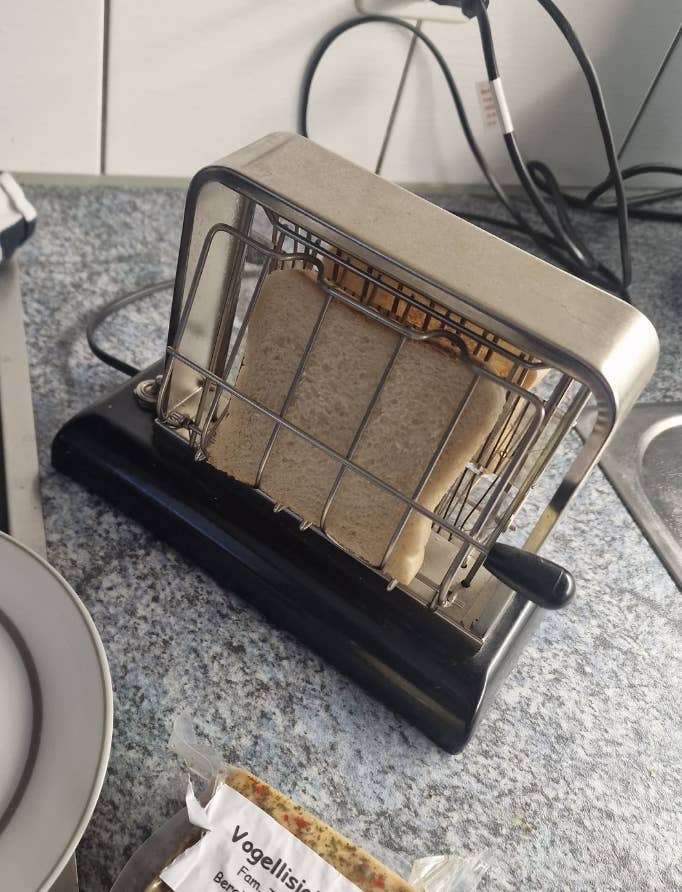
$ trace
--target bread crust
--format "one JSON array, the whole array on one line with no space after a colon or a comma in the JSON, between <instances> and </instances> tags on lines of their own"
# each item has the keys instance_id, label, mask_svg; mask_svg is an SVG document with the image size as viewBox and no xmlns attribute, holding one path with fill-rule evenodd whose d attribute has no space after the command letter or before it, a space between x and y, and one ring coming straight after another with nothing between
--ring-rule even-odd
<instances>
[{"instance_id":1,"label":"bread crust","mask_svg":"<svg viewBox=\"0 0 682 892\"><path fill-rule=\"evenodd\" d=\"M359 301L417 331L447 331L463 342L474 361L482 363L501 378L507 378L529 389L546 373L544 369L526 369L515 365L512 360L497 351L501 349L524 360L533 361L515 346L499 338L493 340L486 337L490 346L485 348L475 337L467 335L453 326L449 327L429 313L434 312L447 317L449 311L411 289L400 286L398 282L382 275L381 279L386 286L400 291L409 300L399 298L387 290L377 286L370 286L362 274L369 271L366 265L355 259L342 254L341 259L355 269L343 267L328 258L324 262L325 275L336 286ZM434 338L432 343L451 353L459 354L461 348L450 337ZM484 329L455 315L456 321L477 337L485 336ZM425 309L421 310L411 302L423 305Z\"/></svg>"}]
</instances>

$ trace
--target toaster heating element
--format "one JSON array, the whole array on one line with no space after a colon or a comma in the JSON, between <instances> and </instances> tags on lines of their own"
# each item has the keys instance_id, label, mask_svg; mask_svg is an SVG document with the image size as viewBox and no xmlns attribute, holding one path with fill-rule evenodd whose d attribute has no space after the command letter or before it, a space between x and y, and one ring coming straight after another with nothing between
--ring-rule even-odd
<instances>
[{"instance_id":1,"label":"toaster heating element","mask_svg":"<svg viewBox=\"0 0 682 892\"><path fill-rule=\"evenodd\" d=\"M562 607L574 593L570 573L535 554L652 373L657 355L657 337L648 321L631 307L297 136L276 133L201 171L189 186L166 357L105 401L74 418L59 432L53 447L54 465L118 502L190 555L226 585L249 597L274 621L289 628L452 752L464 746L487 698L542 612L537 607ZM595 427L583 444L571 430L588 401L596 407Z\"/></svg>"}]
</instances>

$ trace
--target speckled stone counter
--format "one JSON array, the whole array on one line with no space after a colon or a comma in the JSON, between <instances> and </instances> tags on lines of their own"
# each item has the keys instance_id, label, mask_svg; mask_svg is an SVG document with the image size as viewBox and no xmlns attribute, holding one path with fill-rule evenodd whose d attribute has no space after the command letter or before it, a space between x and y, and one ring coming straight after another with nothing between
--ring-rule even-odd
<instances>
[{"instance_id":1,"label":"speckled stone counter","mask_svg":"<svg viewBox=\"0 0 682 892\"><path fill-rule=\"evenodd\" d=\"M75 587L94 617L109 657L115 695L114 737L109 770L95 815L78 851L83 891L105 892L136 847L181 805L183 776L166 746L173 717L186 708L195 716L199 735L233 761L244 764L352 836L375 841L408 857L439 852L469 853L491 848L496 861L482 888L493 890L669 890L682 888L682 683L680 594L603 476L597 471L545 549L575 571L580 593L571 608L547 617L519 660L466 751L457 757L446 754L283 631L272 627L251 607L102 500L52 470L48 447L61 422L123 380L89 353L83 332L89 311L124 291L173 275L184 199L181 191L107 188L35 187L28 191L40 214L37 235L20 253L42 473L42 488L50 560ZM646 392L647 400L682 398L680 365L682 266L679 229L634 222L635 300L661 330L663 349L661 368ZM105 329L110 346L140 365L162 356L170 296L162 295L130 308ZM590 220L591 244L616 262L614 223ZM490 213L493 206L483 198L452 203Z\"/></svg>"}]
</instances>

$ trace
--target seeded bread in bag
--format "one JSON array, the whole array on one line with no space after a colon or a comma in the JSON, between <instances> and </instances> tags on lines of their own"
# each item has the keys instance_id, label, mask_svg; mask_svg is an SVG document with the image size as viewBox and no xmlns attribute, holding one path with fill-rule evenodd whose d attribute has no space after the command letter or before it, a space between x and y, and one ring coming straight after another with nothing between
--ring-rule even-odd
<instances>
[{"instance_id":1,"label":"seeded bread in bag","mask_svg":"<svg viewBox=\"0 0 682 892\"><path fill-rule=\"evenodd\" d=\"M472 366L457 355L426 342L402 338L397 332L339 301L329 301L312 273L296 269L275 270L266 277L247 330L244 358L235 386L242 392L341 455L352 453L352 461L384 483L432 512L480 448L503 409L504 389L484 376L478 379ZM208 462L244 483L254 485L309 523L322 528L335 542L372 566L381 567L400 583L409 584L421 567L432 526L429 517L413 509L405 519L406 503L350 468L339 481L340 462L291 431L280 429L273 440L274 421L234 395L208 449ZM315 340L293 395L284 406L307 345L314 334ZM379 386L382 390L368 418L363 418ZM442 441L459 410L458 421L444 446ZM434 466L429 465L434 454L440 454Z\"/></svg>"},{"instance_id":2,"label":"seeded bread in bag","mask_svg":"<svg viewBox=\"0 0 682 892\"><path fill-rule=\"evenodd\" d=\"M296 804L283 794L246 770L231 768L219 779L245 797L285 828L363 892L417 892L414 888L354 843ZM168 887L160 878L156 878L147 888L146 892L168 892Z\"/></svg>"}]
</instances>

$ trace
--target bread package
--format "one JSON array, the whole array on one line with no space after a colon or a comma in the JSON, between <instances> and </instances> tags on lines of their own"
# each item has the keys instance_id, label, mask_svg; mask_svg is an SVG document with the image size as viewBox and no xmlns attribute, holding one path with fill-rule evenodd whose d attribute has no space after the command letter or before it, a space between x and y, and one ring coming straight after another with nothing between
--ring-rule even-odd
<instances>
[{"instance_id":1,"label":"bread package","mask_svg":"<svg viewBox=\"0 0 682 892\"><path fill-rule=\"evenodd\" d=\"M219 755L196 740L193 724L186 712L176 717L168 747L180 757L191 775L207 781L207 789L198 801L191 782L187 789L186 810L175 814L133 853L117 880L111 892L207 892L212 889L231 892L417 892L473 892L490 865L489 853L464 857L434 854L414 861L373 842L364 849L245 768L225 765ZM368 852L370 848L381 852L381 861ZM397 814L386 818L392 822L401 817Z\"/></svg>"},{"instance_id":2,"label":"bread package","mask_svg":"<svg viewBox=\"0 0 682 892\"><path fill-rule=\"evenodd\" d=\"M432 512L486 440L506 400L503 387L476 372L454 352L425 341L402 339L399 333L338 300L329 300L311 272L287 268L268 274L249 322L242 366L237 377L236 388L343 456L350 455L353 462L408 498L413 498L428 466L471 387L476 386L416 501ZM421 567L431 528L430 518L412 509L404 525L406 503L352 469L345 469L328 509L328 497L337 484L340 462L283 427L272 442L274 421L234 396L208 447L208 462L243 482L258 486L276 502L288 507L310 524L321 526L334 541L372 566L380 567L396 531L403 527L384 565L386 574L408 585ZM306 347L314 332L316 337L291 401L284 405ZM393 363L371 415L363 418L390 362ZM352 442L364 419L364 429L357 443Z\"/></svg>"},{"instance_id":3,"label":"bread package","mask_svg":"<svg viewBox=\"0 0 682 892\"><path fill-rule=\"evenodd\" d=\"M368 853L262 780L244 769L228 768L218 780L216 794L224 784L259 809L302 843L361 892L414 892L414 888ZM277 846L275 834L259 833L260 826L252 824L233 824L228 821L226 827L231 837L231 846L242 853L247 870L241 870L241 864L234 868L234 879L254 888L257 881L264 889L263 878L271 879L274 889L295 892L302 882L300 892L310 883L312 874L295 861L294 856L282 857ZM166 869L148 888L148 892L171 889L162 877L171 878L185 873L181 859L175 859L176 870ZM222 872L228 890L230 881L229 867L224 870L216 870L215 876ZM271 850L262 845L262 839L273 840ZM347 891L339 886L339 892Z\"/></svg>"}]
</instances>

